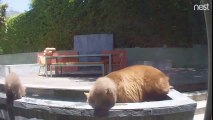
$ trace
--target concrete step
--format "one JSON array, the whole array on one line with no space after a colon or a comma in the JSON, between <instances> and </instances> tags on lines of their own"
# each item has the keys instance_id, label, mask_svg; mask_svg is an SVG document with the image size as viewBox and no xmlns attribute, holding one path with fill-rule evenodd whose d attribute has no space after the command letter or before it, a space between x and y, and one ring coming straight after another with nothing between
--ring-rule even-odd
<instances>
[{"instance_id":1,"label":"concrete step","mask_svg":"<svg viewBox=\"0 0 213 120\"><path fill-rule=\"evenodd\" d=\"M192 120L204 120L204 116L206 108L207 98L207 90L201 90L203 91L198 91L188 92L182 93L186 96L192 99L197 102L197 107L195 111L194 119Z\"/></svg>"},{"instance_id":2,"label":"concrete step","mask_svg":"<svg viewBox=\"0 0 213 120\"><path fill-rule=\"evenodd\" d=\"M199 115L195 115L193 120L204 120L204 114L197 114Z\"/></svg>"},{"instance_id":3,"label":"concrete step","mask_svg":"<svg viewBox=\"0 0 213 120\"><path fill-rule=\"evenodd\" d=\"M182 93L184 94L188 97L196 101L208 100L207 99L207 90L201 90L203 91L198 91L188 92Z\"/></svg>"},{"instance_id":4,"label":"concrete step","mask_svg":"<svg viewBox=\"0 0 213 120\"><path fill-rule=\"evenodd\" d=\"M197 101L197 108L195 112L195 115L204 114L205 113L206 105L207 101L205 100L201 101Z\"/></svg>"}]
</instances>

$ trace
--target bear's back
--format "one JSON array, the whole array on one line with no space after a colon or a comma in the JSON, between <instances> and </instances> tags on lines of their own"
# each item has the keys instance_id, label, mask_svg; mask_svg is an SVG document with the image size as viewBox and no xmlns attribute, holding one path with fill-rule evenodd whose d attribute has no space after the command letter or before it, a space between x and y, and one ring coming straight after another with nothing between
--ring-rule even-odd
<instances>
[{"instance_id":1,"label":"bear's back","mask_svg":"<svg viewBox=\"0 0 213 120\"><path fill-rule=\"evenodd\" d=\"M132 66L116 71L111 73L106 76L110 78L115 82L115 83L117 86L117 92L118 102L137 102L144 101L146 98L146 96L150 96L152 94L159 95L163 94L167 94L169 90L169 79L164 73L157 69L151 66L137 65L133 66Z\"/></svg>"}]
</instances>

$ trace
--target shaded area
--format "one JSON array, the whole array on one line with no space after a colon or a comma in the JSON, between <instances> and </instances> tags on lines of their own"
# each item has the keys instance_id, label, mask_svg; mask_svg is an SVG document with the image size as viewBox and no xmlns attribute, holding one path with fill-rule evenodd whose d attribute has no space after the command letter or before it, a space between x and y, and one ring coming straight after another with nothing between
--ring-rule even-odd
<instances>
[{"instance_id":1,"label":"shaded area","mask_svg":"<svg viewBox=\"0 0 213 120\"><path fill-rule=\"evenodd\" d=\"M208 73L208 72L207 68L197 67L199 68L172 68L171 70L167 71L164 72L169 76L171 81L171 85L173 85L175 89L177 89L179 91L190 91L205 90L207 89Z\"/></svg>"}]
</instances>

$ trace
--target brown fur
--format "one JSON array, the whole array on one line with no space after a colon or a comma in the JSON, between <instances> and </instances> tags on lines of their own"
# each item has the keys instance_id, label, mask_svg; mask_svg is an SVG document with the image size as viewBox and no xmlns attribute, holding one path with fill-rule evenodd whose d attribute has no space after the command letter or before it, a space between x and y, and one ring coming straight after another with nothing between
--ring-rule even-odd
<instances>
[{"instance_id":1,"label":"brown fur","mask_svg":"<svg viewBox=\"0 0 213 120\"><path fill-rule=\"evenodd\" d=\"M115 103L116 102L142 102L153 98L158 98L158 96L162 96L166 95L169 91L170 87L169 82L169 78L163 73L159 70L153 67L149 66L139 65L134 65L136 66L132 66L116 71L112 72L109 74L103 77L98 78L94 85L89 92L84 94L87 96L87 100L89 103L93 108L104 109L110 109ZM105 94L108 93L104 91L110 91L110 94Z\"/></svg>"},{"instance_id":2,"label":"brown fur","mask_svg":"<svg viewBox=\"0 0 213 120\"><path fill-rule=\"evenodd\" d=\"M86 95L88 99L87 100L92 107L96 109L107 109L113 107L116 102L116 97L117 97L115 93L117 93L116 85L115 85L113 81L110 80L112 79L107 78L101 79L103 78L100 78L96 80L95 84L91 89L89 93L85 93L85 95ZM105 81L107 81L106 85L105 82Z\"/></svg>"},{"instance_id":3,"label":"brown fur","mask_svg":"<svg viewBox=\"0 0 213 120\"><path fill-rule=\"evenodd\" d=\"M7 103L11 103L15 100L17 99L21 99L24 95L25 97L26 92L25 94L25 88L21 82L18 75L14 73L11 73L6 77L5 82L5 91L7 99Z\"/></svg>"}]
</instances>

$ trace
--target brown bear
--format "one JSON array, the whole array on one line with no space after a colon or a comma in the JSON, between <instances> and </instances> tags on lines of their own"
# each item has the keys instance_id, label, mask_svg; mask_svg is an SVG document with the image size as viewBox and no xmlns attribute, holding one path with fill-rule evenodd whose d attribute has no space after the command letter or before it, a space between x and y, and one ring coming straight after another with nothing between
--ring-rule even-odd
<instances>
[{"instance_id":1,"label":"brown bear","mask_svg":"<svg viewBox=\"0 0 213 120\"><path fill-rule=\"evenodd\" d=\"M6 75L5 83L4 88L5 86L6 100L8 104L14 103L12 102L17 99L21 99L24 95L25 97L26 92L25 94L25 88L20 80L18 75L15 73L11 72L7 77Z\"/></svg>"},{"instance_id":2,"label":"brown bear","mask_svg":"<svg viewBox=\"0 0 213 120\"><path fill-rule=\"evenodd\" d=\"M98 78L93 86L90 90L89 93L85 93L85 94L87 98L87 102L95 109L99 109L108 110L112 107L113 107L116 102L120 103L129 102L140 102L147 101L152 99L154 100L158 98L159 97L164 96L169 92L170 86L169 81L169 77L159 70L151 66L138 65L134 65L134 66L127 67L123 69L109 73L109 74L103 77Z\"/></svg>"}]
</instances>

